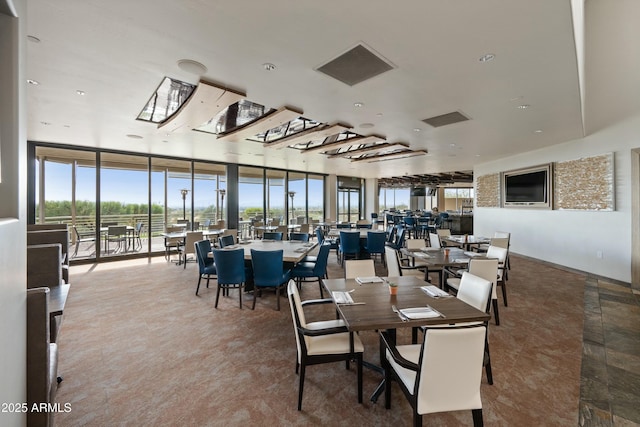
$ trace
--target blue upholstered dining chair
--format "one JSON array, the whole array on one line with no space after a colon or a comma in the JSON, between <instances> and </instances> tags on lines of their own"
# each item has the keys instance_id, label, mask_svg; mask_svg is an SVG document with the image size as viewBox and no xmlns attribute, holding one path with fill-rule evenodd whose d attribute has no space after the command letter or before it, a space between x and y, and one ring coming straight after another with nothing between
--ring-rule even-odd
<instances>
[{"instance_id":1,"label":"blue upholstered dining chair","mask_svg":"<svg viewBox=\"0 0 640 427\"><path fill-rule=\"evenodd\" d=\"M328 242L321 245L315 262L301 262L296 265L291 272L291 278L295 279L298 288L300 289L303 282L312 281L318 281L321 298L324 298L321 279L326 277L327 273L327 269L328 257L331 246Z\"/></svg>"},{"instance_id":2,"label":"blue upholstered dining chair","mask_svg":"<svg viewBox=\"0 0 640 427\"><path fill-rule=\"evenodd\" d=\"M219 237L218 241L221 248L223 248L227 246L232 246L235 242L233 236L234 235L228 234L230 235L224 235Z\"/></svg>"},{"instance_id":3,"label":"blue upholstered dining chair","mask_svg":"<svg viewBox=\"0 0 640 427\"><path fill-rule=\"evenodd\" d=\"M280 308L280 291L290 278L291 270L285 270L283 267L283 250L267 251L262 251L251 249L251 256L253 269L254 287L254 296L252 309L255 309L256 297L261 288L274 288L277 298L276 307L279 312Z\"/></svg>"},{"instance_id":4,"label":"blue upholstered dining chair","mask_svg":"<svg viewBox=\"0 0 640 427\"><path fill-rule=\"evenodd\" d=\"M205 239L194 243L197 261L198 261L199 271L199 275L196 293L197 296L202 279L204 275L207 281L206 286L208 289L211 276L217 276L217 271L214 259L209 257L208 255L211 251L211 242L207 239Z\"/></svg>"},{"instance_id":5,"label":"blue upholstered dining chair","mask_svg":"<svg viewBox=\"0 0 640 427\"><path fill-rule=\"evenodd\" d=\"M385 250L386 234L381 231L369 231L367 234L367 238L366 243L364 248L366 252L373 256L380 255L383 265L386 265L384 256Z\"/></svg>"},{"instance_id":6,"label":"blue upholstered dining chair","mask_svg":"<svg viewBox=\"0 0 640 427\"><path fill-rule=\"evenodd\" d=\"M336 255L338 258L338 251L339 247L337 242L335 239L325 238L325 237L321 228L317 227L315 231L318 241L319 244L328 243L330 244L330 249L335 249L336 251ZM309 257L304 257L306 258L302 261L310 261L313 260Z\"/></svg>"},{"instance_id":7,"label":"blue upholstered dining chair","mask_svg":"<svg viewBox=\"0 0 640 427\"><path fill-rule=\"evenodd\" d=\"M239 307L242 308L242 292L246 279L246 272L244 260L244 249L241 248L237 249L213 249L213 256L217 269L217 286L216 299L214 307L217 308L221 288L223 291L223 296L228 295L229 288L237 288L239 291Z\"/></svg>"},{"instance_id":8,"label":"blue upholstered dining chair","mask_svg":"<svg viewBox=\"0 0 640 427\"><path fill-rule=\"evenodd\" d=\"M282 241L283 235L283 233L281 232L264 232L263 235L263 239L265 240L269 240Z\"/></svg>"},{"instance_id":9,"label":"blue upholstered dining chair","mask_svg":"<svg viewBox=\"0 0 640 427\"><path fill-rule=\"evenodd\" d=\"M352 232L340 231L339 250L339 259L342 266L346 257L346 256L353 255L353 257L357 259L359 257L360 249L360 235L359 231Z\"/></svg>"},{"instance_id":10,"label":"blue upholstered dining chair","mask_svg":"<svg viewBox=\"0 0 640 427\"><path fill-rule=\"evenodd\" d=\"M289 238L292 241L297 241L308 242L309 240L309 234L307 233L301 233L294 232L290 233Z\"/></svg>"}]
</instances>

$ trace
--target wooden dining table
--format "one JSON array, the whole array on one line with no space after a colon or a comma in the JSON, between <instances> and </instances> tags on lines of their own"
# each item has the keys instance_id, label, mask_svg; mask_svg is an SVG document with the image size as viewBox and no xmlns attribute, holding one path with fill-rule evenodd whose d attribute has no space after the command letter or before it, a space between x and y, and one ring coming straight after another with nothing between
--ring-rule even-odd
<instances>
[{"instance_id":1,"label":"wooden dining table","mask_svg":"<svg viewBox=\"0 0 640 427\"><path fill-rule=\"evenodd\" d=\"M402 248L400 252L411 258L426 265L428 271L434 271L443 270L446 268L463 268L467 266L470 258L463 249L457 248L450 248L430 248L412 249ZM439 286L443 289L445 278L445 273L439 273L440 281Z\"/></svg>"},{"instance_id":2,"label":"wooden dining table","mask_svg":"<svg viewBox=\"0 0 640 427\"><path fill-rule=\"evenodd\" d=\"M355 279L323 279L322 283L331 296L334 291L350 292L354 304L336 304L338 314L344 321L349 331L382 330L387 330L392 340L395 340L395 332L397 328L415 327L442 324L449 324L467 322L485 322L490 319L490 315L471 306L456 297L436 298L430 296L420 288L430 284L414 276L395 277L383 278L382 282L361 284ZM409 320L404 319L394 311L394 307L399 309L429 306L439 312L442 316ZM385 386L383 381L372 394L371 399L374 403ZM390 295L387 282L393 282L398 284L397 295ZM381 359L385 357L381 350Z\"/></svg>"},{"instance_id":3,"label":"wooden dining table","mask_svg":"<svg viewBox=\"0 0 640 427\"><path fill-rule=\"evenodd\" d=\"M491 242L491 239L487 237L471 235L452 235L448 236L442 236L441 239L446 242L450 242L462 248L467 251L471 250L473 246L477 247L483 244L487 244Z\"/></svg>"}]
</instances>

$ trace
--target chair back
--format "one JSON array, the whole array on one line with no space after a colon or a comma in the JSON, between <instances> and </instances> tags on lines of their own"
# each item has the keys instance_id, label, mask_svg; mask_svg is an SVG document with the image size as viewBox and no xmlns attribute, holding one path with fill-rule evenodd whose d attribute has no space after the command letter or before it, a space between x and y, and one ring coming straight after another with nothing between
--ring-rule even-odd
<instances>
[{"instance_id":1,"label":"chair back","mask_svg":"<svg viewBox=\"0 0 640 427\"><path fill-rule=\"evenodd\" d=\"M508 253L508 249L496 246L490 245L487 251L486 256L488 258L494 258L498 259L499 266L498 273L498 281L501 281L503 276L503 271Z\"/></svg>"},{"instance_id":2,"label":"chair back","mask_svg":"<svg viewBox=\"0 0 640 427\"><path fill-rule=\"evenodd\" d=\"M397 232L397 228L392 224L387 226L386 235L387 239L385 240L389 243L393 243Z\"/></svg>"},{"instance_id":3,"label":"chair back","mask_svg":"<svg viewBox=\"0 0 640 427\"><path fill-rule=\"evenodd\" d=\"M285 225L278 225L276 231L277 232L281 233L281 238L280 240L286 239L286 238L288 234L288 227Z\"/></svg>"},{"instance_id":4,"label":"chair back","mask_svg":"<svg viewBox=\"0 0 640 427\"><path fill-rule=\"evenodd\" d=\"M332 246L328 243L320 245L313 271L314 276L319 277L325 277L327 270L328 258L331 247Z\"/></svg>"},{"instance_id":5,"label":"chair back","mask_svg":"<svg viewBox=\"0 0 640 427\"><path fill-rule=\"evenodd\" d=\"M209 257L208 255L211 251L211 242L207 239L198 241L193 244L195 250L196 256L198 263L200 274L204 274L204 269L208 266L214 264L214 259Z\"/></svg>"},{"instance_id":6,"label":"chair back","mask_svg":"<svg viewBox=\"0 0 640 427\"><path fill-rule=\"evenodd\" d=\"M310 230L310 227L308 223L306 223L301 225L298 231L299 233L308 234L309 234Z\"/></svg>"},{"instance_id":7,"label":"chair back","mask_svg":"<svg viewBox=\"0 0 640 427\"><path fill-rule=\"evenodd\" d=\"M283 233L281 232L264 232L263 235L263 239L270 240L282 241L283 235Z\"/></svg>"},{"instance_id":8,"label":"chair back","mask_svg":"<svg viewBox=\"0 0 640 427\"><path fill-rule=\"evenodd\" d=\"M295 241L309 242L309 234L307 233L294 232L289 234L291 235L289 236L290 240Z\"/></svg>"},{"instance_id":9,"label":"chair back","mask_svg":"<svg viewBox=\"0 0 640 427\"><path fill-rule=\"evenodd\" d=\"M492 284L491 299L497 299L496 287L498 274L498 267L499 263L498 259L492 258L476 257L470 259L468 271L474 275L482 278L491 282Z\"/></svg>"},{"instance_id":10,"label":"chair back","mask_svg":"<svg viewBox=\"0 0 640 427\"><path fill-rule=\"evenodd\" d=\"M267 287L276 287L282 285L283 269L283 250L263 251L251 249L251 256L254 278L254 282L256 286Z\"/></svg>"},{"instance_id":11,"label":"chair back","mask_svg":"<svg viewBox=\"0 0 640 427\"><path fill-rule=\"evenodd\" d=\"M337 225L336 223L336 228L341 229L349 229L351 228L351 224L349 223L338 223Z\"/></svg>"},{"instance_id":12,"label":"chair back","mask_svg":"<svg viewBox=\"0 0 640 427\"><path fill-rule=\"evenodd\" d=\"M508 249L509 245L509 238L507 237L493 237L492 239L491 237L490 245L506 249Z\"/></svg>"},{"instance_id":13,"label":"chair back","mask_svg":"<svg viewBox=\"0 0 640 427\"><path fill-rule=\"evenodd\" d=\"M354 279L357 277L371 277L376 276L375 268L374 264L374 260L370 259L365 259L361 260L349 260L345 261L344 272L345 270L345 279Z\"/></svg>"},{"instance_id":14,"label":"chair back","mask_svg":"<svg viewBox=\"0 0 640 427\"><path fill-rule=\"evenodd\" d=\"M411 250L412 249L420 249L426 246L425 240L423 239L407 239L406 242L406 248Z\"/></svg>"},{"instance_id":15,"label":"chair back","mask_svg":"<svg viewBox=\"0 0 640 427\"><path fill-rule=\"evenodd\" d=\"M403 221L406 226L411 227L415 226L416 220L413 216L407 216L403 218Z\"/></svg>"},{"instance_id":16,"label":"chair back","mask_svg":"<svg viewBox=\"0 0 640 427\"><path fill-rule=\"evenodd\" d=\"M221 235L221 236L225 236L229 235L233 237L234 244L236 241L237 243L238 233L237 229L226 229Z\"/></svg>"},{"instance_id":17,"label":"chair back","mask_svg":"<svg viewBox=\"0 0 640 427\"><path fill-rule=\"evenodd\" d=\"M457 294L457 298L479 310L484 312L488 312L492 289L492 282L484 279L468 272L464 272L460 281L460 285Z\"/></svg>"},{"instance_id":18,"label":"chair back","mask_svg":"<svg viewBox=\"0 0 640 427\"><path fill-rule=\"evenodd\" d=\"M218 229L222 229L226 228L226 224L225 220L221 220L223 219L219 220L218 219L217 226L218 224Z\"/></svg>"},{"instance_id":19,"label":"chair back","mask_svg":"<svg viewBox=\"0 0 640 427\"><path fill-rule=\"evenodd\" d=\"M300 365L303 351L306 353L306 338L299 332L298 328L306 328L307 325L298 290L294 280L289 280L287 288L287 291L291 309L294 331L296 339L297 351L297 360ZM301 341L301 335L303 339Z\"/></svg>"},{"instance_id":20,"label":"chair back","mask_svg":"<svg viewBox=\"0 0 640 427\"><path fill-rule=\"evenodd\" d=\"M320 226L315 229L316 236L318 240L318 241L321 245L324 241L324 235Z\"/></svg>"},{"instance_id":21,"label":"chair back","mask_svg":"<svg viewBox=\"0 0 640 427\"><path fill-rule=\"evenodd\" d=\"M483 365L486 330L484 325L468 327L430 328L426 330L422 348L421 363L415 385L414 396L417 396L417 413L424 414L439 412L475 409L482 409L480 389ZM452 369L442 369L443 366L450 366Z\"/></svg>"},{"instance_id":22,"label":"chair back","mask_svg":"<svg viewBox=\"0 0 640 427\"><path fill-rule=\"evenodd\" d=\"M397 277L401 276L400 268L396 250L392 248L387 246L385 249L385 257L387 269L388 270L387 277Z\"/></svg>"},{"instance_id":23,"label":"chair back","mask_svg":"<svg viewBox=\"0 0 640 427\"><path fill-rule=\"evenodd\" d=\"M495 231L493 237L496 238L505 238L510 239L510 232L499 231Z\"/></svg>"},{"instance_id":24,"label":"chair back","mask_svg":"<svg viewBox=\"0 0 640 427\"><path fill-rule=\"evenodd\" d=\"M228 285L244 283L246 279L245 272L244 253L244 249L240 248L231 250L225 249L213 249L213 256L216 266L218 284L223 284Z\"/></svg>"},{"instance_id":25,"label":"chair back","mask_svg":"<svg viewBox=\"0 0 640 427\"><path fill-rule=\"evenodd\" d=\"M193 221L195 222L191 223L191 229L192 231L196 231L200 229L200 222L198 221Z\"/></svg>"},{"instance_id":26,"label":"chair back","mask_svg":"<svg viewBox=\"0 0 640 427\"><path fill-rule=\"evenodd\" d=\"M199 241L203 240L203 235L202 231L190 231L186 233L184 252L187 254L195 253L195 243Z\"/></svg>"},{"instance_id":27,"label":"chair back","mask_svg":"<svg viewBox=\"0 0 640 427\"><path fill-rule=\"evenodd\" d=\"M449 229L437 229L436 231L438 235L438 236L443 237L451 236L451 230Z\"/></svg>"},{"instance_id":28,"label":"chair back","mask_svg":"<svg viewBox=\"0 0 640 427\"><path fill-rule=\"evenodd\" d=\"M439 235L436 233L429 233L429 236L430 246L434 248L442 248Z\"/></svg>"},{"instance_id":29,"label":"chair back","mask_svg":"<svg viewBox=\"0 0 640 427\"><path fill-rule=\"evenodd\" d=\"M372 253L378 253L382 254L384 252L386 237L385 233L373 231L369 231L367 234L367 242L366 244L367 252Z\"/></svg>"},{"instance_id":30,"label":"chair back","mask_svg":"<svg viewBox=\"0 0 640 427\"><path fill-rule=\"evenodd\" d=\"M280 224L280 218L273 218L270 223L271 226L279 226Z\"/></svg>"},{"instance_id":31,"label":"chair back","mask_svg":"<svg viewBox=\"0 0 640 427\"><path fill-rule=\"evenodd\" d=\"M220 236L218 241L221 248L223 248L227 246L230 246L234 244L234 239L232 235L224 235Z\"/></svg>"},{"instance_id":32,"label":"chair back","mask_svg":"<svg viewBox=\"0 0 640 427\"><path fill-rule=\"evenodd\" d=\"M360 252L360 232L352 232L340 231L340 240L339 244L341 252L347 254L356 254Z\"/></svg>"},{"instance_id":33,"label":"chair back","mask_svg":"<svg viewBox=\"0 0 640 427\"><path fill-rule=\"evenodd\" d=\"M362 223L356 224L356 228L359 229L372 229L372 224L367 222L368 223Z\"/></svg>"},{"instance_id":34,"label":"chair back","mask_svg":"<svg viewBox=\"0 0 640 427\"><path fill-rule=\"evenodd\" d=\"M126 226L109 226L108 229L108 233L109 237L121 237L125 236L127 231Z\"/></svg>"}]
</instances>

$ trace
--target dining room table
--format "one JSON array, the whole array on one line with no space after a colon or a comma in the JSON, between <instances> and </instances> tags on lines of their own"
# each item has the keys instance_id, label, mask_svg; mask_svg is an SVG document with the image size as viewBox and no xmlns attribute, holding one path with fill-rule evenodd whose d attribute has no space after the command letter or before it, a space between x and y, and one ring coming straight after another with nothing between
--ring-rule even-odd
<instances>
[{"instance_id":1,"label":"dining room table","mask_svg":"<svg viewBox=\"0 0 640 427\"><path fill-rule=\"evenodd\" d=\"M415 276L404 276L400 277L380 277L380 281L366 281L355 279L323 279L322 283L333 299L339 316L345 323L348 330L354 332L370 330L387 330L391 339L395 341L397 329L411 327L468 322L485 322L490 319L490 315L475 308L455 297L433 297L423 288L431 285ZM384 388L384 379L371 396L371 401L375 402ZM391 295L389 289L390 281L398 285L396 295ZM421 309L432 314L411 316L410 313L421 313ZM343 302L342 298L346 293L350 301ZM369 365L379 372L382 368ZM380 348L381 361L385 356Z\"/></svg>"},{"instance_id":2,"label":"dining room table","mask_svg":"<svg viewBox=\"0 0 640 427\"><path fill-rule=\"evenodd\" d=\"M240 248L244 249L244 256L245 260L251 260L251 250L271 251L276 250L283 250L283 262L296 264L302 260L312 250L317 246L318 242L305 242L297 240L286 240L281 241L269 239L255 239L251 240L240 240L237 244L225 246L222 250L232 250Z\"/></svg>"},{"instance_id":3,"label":"dining room table","mask_svg":"<svg viewBox=\"0 0 640 427\"><path fill-rule=\"evenodd\" d=\"M428 272L439 272L439 284L440 288L444 288L445 275L444 270L448 268L455 269L464 268L468 266L469 261L474 255L478 255L462 249L452 247L440 248L425 247L416 249L402 248L400 252L411 259L414 265L416 260L426 266Z\"/></svg>"},{"instance_id":4,"label":"dining room table","mask_svg":"<svg viewBox=\"0 0 640 427\"><path fill-rule=\"evenodd\" d=\"M491 239L487 237L482 236L468 235L452 235L448 236L441 236L441 240L445 242L451 243L462 248L466 251L471 251L473 247L478 247L481 245L490 243Z\"/></svg>"}]
</instances>

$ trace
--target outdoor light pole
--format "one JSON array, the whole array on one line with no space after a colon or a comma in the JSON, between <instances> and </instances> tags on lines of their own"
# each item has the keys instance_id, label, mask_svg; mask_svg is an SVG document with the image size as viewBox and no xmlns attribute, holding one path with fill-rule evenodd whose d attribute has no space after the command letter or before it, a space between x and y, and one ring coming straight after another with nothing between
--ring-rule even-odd
<instances>
[{"instance_id":1,"label":"outdoor light pole","mask_svg":"<svg viewBox=\"0 0 640 427\"><path fill-rule=\"evenodd\" d=\"M180 190L183 202L183 220L186 220L186 197L189 191L188 189L182 189Z\"/></svg>"},{"instance_id":2,"label":"outdoor light pole","mask_svg":"<svg viewBox=\"0 0 640 427\"><path fill-rule=\"evenodd\" d=\"M220 219L223 219L224 213L224 198L226 194L226 190L224 189L219 189L218 191L221 198L221 204L220 215Z\"/></svg>"},{"instance_id":3,"label":"outdoor light pole","mask_svg":"<svg viewBox=\"0 0 640 427\"><path fill-rule=\"evenodd\" d=\"M294 217L294 207L293 200L294 202L294 197L296 193L295 191L289 191L288 194L291 199L291 220L290 222L291 224Z\"/></svg>"}]
</instances>

